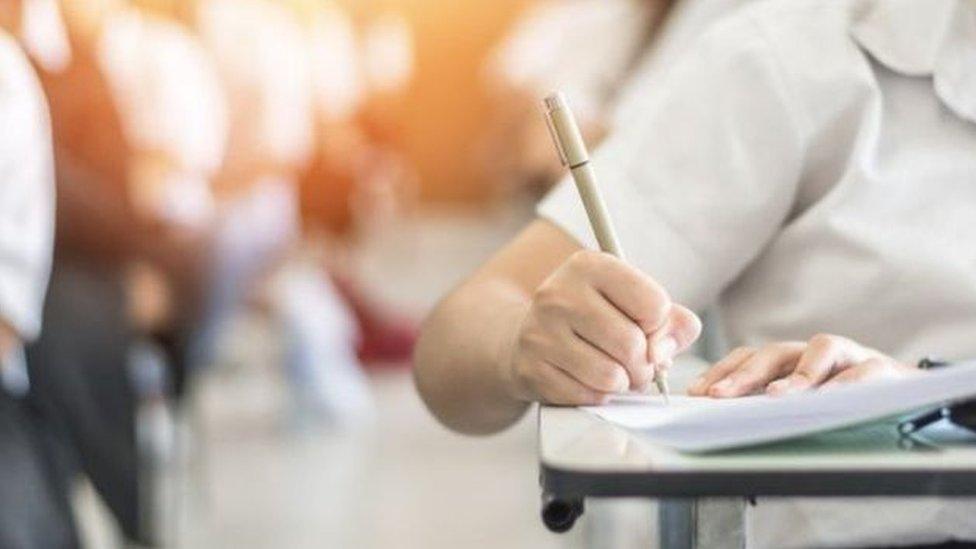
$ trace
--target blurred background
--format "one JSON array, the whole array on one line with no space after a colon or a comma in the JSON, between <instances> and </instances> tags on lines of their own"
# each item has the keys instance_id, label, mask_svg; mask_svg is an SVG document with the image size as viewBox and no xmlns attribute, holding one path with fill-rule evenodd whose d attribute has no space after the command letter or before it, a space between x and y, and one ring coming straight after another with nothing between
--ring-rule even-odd
<instances>
[{"instance_id":1,"label":"blurred background","mask_svg":"<svg viewBox=\"0 0 976 549\"><path fill-rule=\"evenodd\" d=\"M515 429L487 440L461 437L444 430L427 414L412 387L409 358L421 319L435 301L531 219L535 203L561 174L537 102L555 87L565 91L593 145L611 128L612 113L628 82L649 73L658 36L666 30L681 44L676 7L664 0L0 0L0 28L31 63L49 107L56 166L57 220L54 261L40 337L27 347L31 408L44 440L38 447L52 499L68 494L67 524L86 547L574 547L587 545L597 526L586 523L564 536L549 534L540 523L533 413ZM651 508L634 503L620 545L653 541Z\"/></svg>"}]
</instances>

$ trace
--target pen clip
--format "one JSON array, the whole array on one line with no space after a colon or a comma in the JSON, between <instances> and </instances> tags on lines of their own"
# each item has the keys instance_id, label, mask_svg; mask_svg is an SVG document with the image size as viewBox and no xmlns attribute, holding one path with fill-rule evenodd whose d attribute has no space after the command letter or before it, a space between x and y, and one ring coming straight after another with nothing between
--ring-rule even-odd
<instances>
[{"instance_id":1,"label":"pen clip","mask_svg":"<svg viewBox=\"0 0 976 549\"><path fill-rule=\"evenodd\" d=\"M568 166L569 164L568 158L557 133L553 122L552 111L547 103L544 103L544 117L549 134L554 143L560 162L562 166Z\"/></svg>"}]
</instances>

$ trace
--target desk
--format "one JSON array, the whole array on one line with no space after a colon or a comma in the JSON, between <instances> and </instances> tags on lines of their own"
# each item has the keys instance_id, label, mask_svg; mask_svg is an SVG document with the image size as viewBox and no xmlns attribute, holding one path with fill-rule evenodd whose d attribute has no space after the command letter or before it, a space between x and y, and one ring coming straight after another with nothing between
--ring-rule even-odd
<instances>
[{"instance_id":1,"label":"desk","mask_svg":"<svg viewBox=\"0 0 976 549\"><path fill-rule=\"evenodd\" d=\"M900 439L891 421L756 448L705 455L686 455L652 444L583 410L542 405L538 411L540 478L543 494L543 519L553 531L567 531L582 512L585 498L602 497L694 498L705 497L800 496L976 496L976 436L943 424L921 436L910 440ZM662 506L668 514L669 533L662 523L661 534L669 539L666 547L691 546L693 542L693 525L688 505Z\"/></svg>"}]
</instances>

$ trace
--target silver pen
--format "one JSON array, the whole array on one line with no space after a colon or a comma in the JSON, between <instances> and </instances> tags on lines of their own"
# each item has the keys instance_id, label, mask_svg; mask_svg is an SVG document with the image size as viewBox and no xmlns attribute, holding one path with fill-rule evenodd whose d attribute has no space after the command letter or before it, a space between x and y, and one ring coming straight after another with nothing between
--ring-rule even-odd
<instances>
[{"instance_id":1,"label":"silver pen","mask_svg":"<svg viewBox=\"0 0 976 549\"><path fill-rule=\"evenodd\" d=\"M544 104L547 124L562 164L569 168L586 211L592 229L601 250L626 262L625 257L605 203L599 190L595 175L589 161L589 155L577 124L574 117L561 93L555 92L544 98ZM665 401L669 402L670 393L667 380L666 372L655 370L654 382Z\"/></svg>"}]
</instances>

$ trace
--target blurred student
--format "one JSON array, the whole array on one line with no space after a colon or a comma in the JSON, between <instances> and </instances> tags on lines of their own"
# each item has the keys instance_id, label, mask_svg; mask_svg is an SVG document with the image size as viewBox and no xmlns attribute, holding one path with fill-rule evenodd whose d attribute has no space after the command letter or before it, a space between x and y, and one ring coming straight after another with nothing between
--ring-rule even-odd
<instances>
[{"instance_id":1,"label":"blurred student","mask_svg":"<svg viewBox=\"0 0 976 549\"><path fill-rule=\"evenodd\" d=\"M484 168L503 186L502 193L517 191L521 188L544 190L557 180L561 169L557 158L553 156L551 139L538 110L539 99L555 89L563 91L573 105L587 141L595 145L613 128L618 104L625 103L628 90L642 89L637 80L653 86L649 81L711 23L747 4L753 0L544 0L532 6L489 60L486 70L489 89L494 97L494 117L478 153Z\"/></svg>"},{"instance_id":2,"label":"blurred student","mask_svg":"<svg viewBox=\"0 0 976 549\"><path fill-rule=\"evenodd\" d=\"M300 178L300 202L306 245L319 250L335 286L354 313L360 336L356 352L365 365L405 363L410 357L417 330L414 322L398 316L365 290L355 275L354 248L363 234L396 218L410 189L413 173L397 150L396 131L385 110L408 82L412 56L409 37L400 26L403 22L377 22L375 13L368 24L359 24L335 2L315 0L290 0L303 25L311 63L315 117L315 146L310 164Z\"/></svg>"},{"instance_id":3,"label":"blurred student","mask_svg":"<svg viewBox=\"0 0 976 549\"><path fill-rule=\"evenodd\" d=\"M61 4L67 31L71 61L58 71L38 66L51 107L57 167L58 215L55 261L42 336L29 350L29 366L36 399L44 411L57 419L72 460L89 476L129 538L149 541L144 527L135 422L137 398L129 367L132 348L140 332L156 331L171 321L170 314L181 309L169 300L191 303L200 246L211 211L210 179L223 154L224 129L222 96L202 50L183 29L119 0L63 0Z\"/></svg>"},{"instance_id":4,"label":"blurred student","mask_svg":"<svg viewBox=\"0 0 976 549\"><path fill-rule=\"evenodd\" d=\"M230 106L231 134L227 155L217 180L221 211L212 273L214 284L192 360L199 364L212 350L214 335L226 318L265 285L266 304L283 330L285 345L285 365L294 395L294 417L301 425L321 420L341 420L370 413L371 404L355 351L357 332L346 306L328 279L320 261L302 252L298 180L310 164L316 140L316 93L307 38L299 17L290 3L265 0L195 0L191 5L190 20L214 59ZM346 107L337 103L330 106L340 112Z\"/></svg>"},{"instance_id":5,"label":"blurred student","mask_svg":"<svg viewBox=\"0 0 976 549\"><path fill-rule=\"evenodd\" d=\"M13 549L41 547L77 547L78 541L68 500L68 484L55 471L48 423L31 405L26 395L29 388L23 346L38 337L51 259L54 227L54 171L49 116L40 85L26 57L7 31L19 34L22 30L23 3L6 1L0 8L0 124L4 129L0 142L0 323L0 464L0 546Z\"/></svg>"},{"instance_id":6,"label":"blurred student","mask_svg":"<svg viewBox=\"0 0 976 549\"><path fill-rule=\"evenodd\" d=\"M608 129L609 116L620 92L651 49L675 2L671 0L544 0L534 3L516 24L510 33L490 59L486 72L495 114L481 152L485 168L494 172L493 179L506 186L535 188L545 190L556 180L561 172L558 159L553 158L551 140L538 109L539 99L554 89L562 90L574 106L581 128L590 143L599 141Z\"/></svg>"},{"instance_id":7,"label":"blurred student","mask_svg":"<svg viewBox=\"0 0 976 549\"><path fill-rule=\"evenodd\" d=\"M786 379L769 388L773 392L801 390L831 378L842 382L852 369L823 367L844 364L865 375L904 375L915 358L936 350L950 357L974 356L976 254L966 242L976 216L973 176L976 171L976 97L971 86L976 79L976 5L966 0L762 3L717 25L652 86L635 93L617 129L596 155L595 163L631 264L596 252L586 217L570 181L564 181L538 208L540 218L439 305L428 321L418 349L417 385L431 409L446 425L468 432L493 432L512 424L536 401L570 404L598 403L617 391L646 389L652 377L695 339L701 326L692 312L717 301L730 341L743 347L717 366L728 373L744 362L753 366L718 385L714 374L692 386L692 392L725 396L766 389L765 366L777 363ZM801 500L761 501L747 511L749 545L770 547L908 545L976 539L970 500ZM787 352L752 352L747 346L779 341L805 341L818 332L844 335L815 337L806 344L786 344Z\"/></svg>"}]
</instances>

